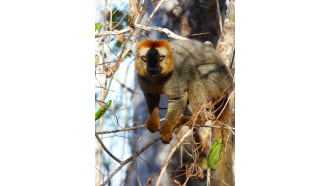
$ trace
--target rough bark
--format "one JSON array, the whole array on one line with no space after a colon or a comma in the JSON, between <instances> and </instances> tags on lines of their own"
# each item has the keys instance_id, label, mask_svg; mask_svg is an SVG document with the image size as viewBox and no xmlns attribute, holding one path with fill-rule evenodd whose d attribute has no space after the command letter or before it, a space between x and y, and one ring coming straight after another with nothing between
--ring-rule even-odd
<instances>
[{"instance_id":1,"label":"rough bark","mask_svg":"<svg viewBox=\"0 0 330 186\"><path fill-rule=\"evenodd\" d=\"M213 178L220 178L218 179L211 179L211 185L235 185L235 174L234 170L235 158L235 136L229 130L225 130L221 133L220 131L214 130L213 134L214 134L215 139L222 137L225 139L224 149L221 154L219 162L215 170L210 173ZM227 66L231 68L234 77L234 62L235 34L235 0L230 0L226 17L223 27L223 31L218 42L216 50L222 58ZM235 93L230 97L229 103L224 112L221 116L220 121L229 125L235 129L234 113L235 103Z\"/></svg>"}]
</instances>

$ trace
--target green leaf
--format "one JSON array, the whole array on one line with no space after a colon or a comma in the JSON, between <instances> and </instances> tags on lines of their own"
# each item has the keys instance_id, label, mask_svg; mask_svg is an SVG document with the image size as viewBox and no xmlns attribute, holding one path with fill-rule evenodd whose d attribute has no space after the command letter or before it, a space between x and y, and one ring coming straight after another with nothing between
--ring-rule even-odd
<instances>
[{"instance_id":1,"label":"green leaf","mask_svg":"<svg viewBox=\"0 0 330 186\"><path fill-rule=\"evenodd\" d=\"M95 23L95 31L96 29L99 33L102 27L102 24L100 23Z\"/></svg>"},{"instance_id":2,"label":"green leaf","mask_svg":"<svg viewBox=\"0 0 330 186\"><path fill-rule=\"evenodd\" d=\"M112 102L110 99L106 104L106 105L101 106L95 114L95 121L102 117L106 112L107 110L107 108L109 108Z\"/></svg>"},{"instance_id":3,"label":"green leaf","mask_svg":"<svg viewBox=\"0 0 330 186\"><path fill-rule=\"evenodd\" d=\"M220 158L221 150L222 152L223 142L223 138L220 138L214 142L210 150L209 156L208 159L208 164L211 169L215 169L214 168L218 162Z\"/></svg>"}]
</instances>

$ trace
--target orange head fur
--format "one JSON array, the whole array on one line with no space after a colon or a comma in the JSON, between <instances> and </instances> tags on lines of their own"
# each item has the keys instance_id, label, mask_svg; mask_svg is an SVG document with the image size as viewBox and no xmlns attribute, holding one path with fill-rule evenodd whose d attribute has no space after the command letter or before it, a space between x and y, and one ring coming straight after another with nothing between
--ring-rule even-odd
<instances>
[{"instance_id":1,"label":"orange head fur","mask_svg":"<svg viewBox=\"0 0 330 186\"><path fill-rule=\"evenodd\" d=\"M147 69L147 63L141 59L144 56L146 56L150 49L156 49L160 56L165 56L165 59L159 62L159 68L160 66L161 70L159 73L160 76L165 76L173 70L173 59L171 50L168 41L164 40L155 41L151 40L144 40L140 42L139 42L137 46L136 55L136 61L135 65L138 73L143 76L150 76Z\"/></svg>"}]
</instances>

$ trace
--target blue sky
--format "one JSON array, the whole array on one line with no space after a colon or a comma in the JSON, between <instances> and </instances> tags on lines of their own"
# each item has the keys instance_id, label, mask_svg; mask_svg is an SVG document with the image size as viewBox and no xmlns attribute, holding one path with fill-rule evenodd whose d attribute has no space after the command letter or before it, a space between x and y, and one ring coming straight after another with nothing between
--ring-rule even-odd
<instances>
[{"instance_id":1,"label":"blue sky","mask_svg":"<svg viewBox=\"0 0 330 186\"><path fill-rule=\"evenodd\" d=\"M114 155L118 157L123 161L131 155L130 148L128 144L128 139L118 136L103 138L104 143ZM123 83L127 74L127 83L128 87L133 88L134 86L134 68L133 57L131 57L126 59L121 63L120 67L114 76L118 79ZM119 90L122 90L120 85L113 79L110 89L115 91L110 91L105 101L112 100L114 106L117 102L122 104L121 108L125 108L125 95ZM112 185L118 185L124 181L126 168L125 167L111 179ZM114 117L112 116L108 119L104 119L104 126L103 130L110 130L117 129L116 125L109 125L109 123L114 123ZM120 126L123 127L125 119L124 117L126 113L125 109L124 109L117 112L117 114ZM99 0L95 0L95 23L99 21ZM107 155L103 156L108 160L111 159L110 164L110 171L114 170L119 164L113 160ZM125 11L128 6L122 6L128 3L127 1L114 1L114 5L118 4L121 6L117 8ZM132 94L128 93L128 108L132 108L130 100ZM95 54L99 54L99 49L95 48ZM96 79L95 81L96 86L100 86ZM110 55L110 61L115 56ZM101 1L103 8L104 6L104 1ZM117 135L122 135L125 133L117 133ZM129 114L131 114L133 110L129 110ZM126 70L129 67L128 73L126 74ZM95 46L98 46L97 42L95 42ZM128 120L130 126L132 122ZM111 136L109 135L105 135L102 137ZM98 92L99 92L99 89L94 89ZM134 50L134 46L132 49ZM123 153L123 149L125 150Z\"/></svg>"}]
</instances>

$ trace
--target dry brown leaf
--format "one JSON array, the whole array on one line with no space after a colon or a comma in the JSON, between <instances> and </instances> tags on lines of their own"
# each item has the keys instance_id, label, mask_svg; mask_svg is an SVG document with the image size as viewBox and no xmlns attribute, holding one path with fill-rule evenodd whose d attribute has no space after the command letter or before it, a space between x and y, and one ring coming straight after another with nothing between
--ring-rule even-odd
<instances>
[{"instance_id":1,"label":"dry brown leaf","mask_svg":"<svg viewBox=\"0 0 330 186\"><path fill-rule=\"evenodd\" d=\"M120 35L115 35L115 36L118 40L119 41L122 43L124 42L124 34L118 34Z\"/></svg>"}]
</instances>

